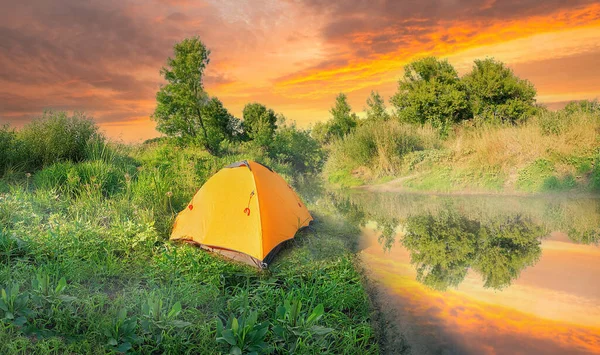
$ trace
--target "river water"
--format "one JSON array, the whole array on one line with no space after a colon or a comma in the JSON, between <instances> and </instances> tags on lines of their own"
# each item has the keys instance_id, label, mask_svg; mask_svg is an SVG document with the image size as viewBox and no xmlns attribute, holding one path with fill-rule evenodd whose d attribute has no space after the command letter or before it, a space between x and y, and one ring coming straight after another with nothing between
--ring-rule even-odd
<instances>
[{"instance_id":1,"label":"river water","mask_svg":"<svg viewBox=\"0 0 600 355\"><path fill-rule=\"evenodd\" d=\"M351 223L356 223L362 230L359 252L389 326L397 329L396 337L402 335L401 346L389 351L398 352L402 346L405 353L420 354L600 354L600 199L557 197L551 198L480 196L463 196L457 197L360 191L347 194L331 194L334 206Z\"/></svg>"}]
</instances>

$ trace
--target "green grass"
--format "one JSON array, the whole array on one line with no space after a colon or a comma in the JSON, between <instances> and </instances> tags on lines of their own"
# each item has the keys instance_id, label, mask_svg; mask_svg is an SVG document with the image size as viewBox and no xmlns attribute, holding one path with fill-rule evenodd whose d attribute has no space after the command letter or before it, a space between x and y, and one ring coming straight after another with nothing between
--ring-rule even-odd
<instances>
[{"instance_id":1,"label":"green grass","mask_svg":"<svg viewBox=\"0 0 600 355\"><path fill-rule=\"evenodd\" d=\"M263 353L286 353L286 345L281 343L274 332L277 324L276 310L288 300L300 301L307 313L321 305L324 312L317 325L333 330L320 337L309 330L296 340L296 353L377 354L378 347L371 321L369 302L353 252L360 230L345 224L341 217L313 204L308 205L318 221L313 231L305 230L279 254L268 271L261 272L247 266L236 264L192 246L169 242L168 238L173 219L208 177L227 163L240 159L244 154L212 157L193 148L182 148L161 143L138 147L115 148L115 152L78 163L62 162L51 165L29 177L10 182L0 180L0 287L8 292L3 304L10 304L11 292L19 307L5 311L0 301L0 353L107 353L125 351L144 353L220 353L229 351L229 346L217 341L217 320L235 317L242 319L255 312L259 322L268 322ZM49 281L45 291L41 291L37 279ZM292 172L274 162L267 162L285 173Z\"/></svg>"},{"instance_id":2,"label":"green grass","mask_svg":"<svg viewBox=\"0 0 600 355\"><path fill-rule=\"evenodd\" d=\"M327 177L328 182L334 185L342 187L353 187L363 185L366 181L353 175L351 171L347 170L341 170L339 171L335 171L329 174Z\"/></svg>"},{"instance_id":3,"label":"green grass","mask_svg":"<svg viewBox=\"0 0 600 355\"><path fill-rule=\"evenodd\" d=\"M402 186L409 190L460 193L468 192L497 193L541 193L570 191L587 192L600 192L598 149L600 142L596 133L600 124L596 112L562 110L555 113L543 111L528 120L512 125L467 123L454 126L448 137L441 138L427 125L418 127L399 123L393 117L390 121L376 125L360 125L354 132L343 139L332 142L329 147L330 155L323 169L329 181L341 186L356 186L358 177L360 184L375 184L387 177L405 178Z\"/></svg>"},{"instance_id":4,"label":"green grass","mask_svg":"<svg viewBox=\"0 0 600 355\"><path fill-rule=\"evenodd\" d=\"M469 169L462 168L458 169L443 165L430 168L425 174L418 174L404 182L404 186L410 189L421 191L449 192L462 191L469 189L480 191L501 191L504 181L504 177L502 173L493 169L486 170L473 168Z\"/></svg>"}]
</instances>

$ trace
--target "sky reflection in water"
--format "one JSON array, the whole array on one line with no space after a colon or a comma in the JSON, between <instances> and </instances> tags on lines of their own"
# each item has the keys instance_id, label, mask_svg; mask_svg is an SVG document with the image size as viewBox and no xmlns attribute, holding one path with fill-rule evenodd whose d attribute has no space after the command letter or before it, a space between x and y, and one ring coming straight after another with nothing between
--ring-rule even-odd
<instances>
[{"instance_id":1,"label":"sky reflection in water","mask_svg":"<svg viewBox=\"0 0 600 355\"><path fill-rule=\"evenodd\" d=\"M361 254L371 279L375 281L380 291L380 301L389 312L415 354L440 353L543 354L587 354L600 353L600 268L600 200L589 198L552 198L483 197L479 196L447 197L385 193L360 192L348 195L330 194L331 201L338 211L362 228L364 234Z\"/></svg>"}]
</instances>

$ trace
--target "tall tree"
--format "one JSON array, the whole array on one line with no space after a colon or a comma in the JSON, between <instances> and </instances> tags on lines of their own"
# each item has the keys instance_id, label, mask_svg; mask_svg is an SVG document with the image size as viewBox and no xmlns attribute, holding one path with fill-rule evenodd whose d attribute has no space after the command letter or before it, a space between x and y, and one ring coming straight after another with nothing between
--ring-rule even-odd
<instances>
[{"instance_id":1,"label":"tall tree","mask_svg":"<svg viewBox=\"0 0 600 355\"><path fill-rule=\"evenodd\" d=\"M198 37L185 39L174 46L174 58L167 58L167 65L161 69L161 74L168 84L162 85L156 96L157 104L153 117L157 122L157 130L170 136L180 137L186 139L197 139L209 152L214 153L207 130L205 119L202 112L204 107L209 104L210 100L204 89L202 80L205 68L209 61L209 51Z\"/></svg>"},{"instance_id":2,"label":"tall tree","mask_svg":"<svg viewBox=\"0 0 600 355\"><path fill-rule=\"evenodd\" d=\"M439 60L434 57L428 57L412 62L406 66L404 75L398 85L398 91L390 100L392 104L397 110L397 114L401 120L413 123L429 123L445 132L451 124L466 119L470 117L466 93L456 71L447 60Z\"/></svg>"},{"instance_id":3,"label":"tall tree","mask_svg":"<svg viewBox=\"0 0 600 355\"><path fill-rule=\"evenodd\" d=\"M379 93L375 91L371 91L371 93L367 101L367 105L366 112L367 120L371 122L376 122L387 121L390 117L386 110L385 103L383 97Z\"/></svg>"},{"instance_id":4,"label":"tall tree","mask_svg":"<svg viewBox=\"0 0 600 355\"><path fill-rule=\"evenodd\" d=\"M506 122L515 123L523 120L535 112L535 102L536 90L531 82L518 78L504 63L491 59L475 60L472 72L462 77L468 94L473 116L477 119L489 122Z\"/></svg>"},{"instance_id":5,"label":"tall tree","mask_svg":"<svg viewBox=\"0 0 600 355\"><path fill-rule=\"evenodd\" d=\"M336 98L335 104L330 111L332 118L330 121L329 131L332 136L337 137L342 137L351 132L358 124L358 117L352 111L351 107L347 101L347 97L344 93L340 93Z\"/></svg>"}]
</instances>

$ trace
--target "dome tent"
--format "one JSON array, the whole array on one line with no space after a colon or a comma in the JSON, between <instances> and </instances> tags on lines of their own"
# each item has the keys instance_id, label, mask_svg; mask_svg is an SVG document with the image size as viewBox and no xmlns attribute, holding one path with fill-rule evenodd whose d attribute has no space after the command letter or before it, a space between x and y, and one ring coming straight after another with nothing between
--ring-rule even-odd
<instances>
[{"instance_id":1,"label":"dome tent","mask_svg":"<svg viewBox=\"0 0 600 355\"><path fill-rule=\"evenodd\" d=\"M175 221L170 239L187 241L195 243L206 249L217 252L233 259L263 267L270 263L283 242L292 238L299 229L308 226L312 218L306 207L285 180L270 168L256 162L245 160L228 165L210 178L199 190L185 209L179 213Z\"/></svg>"}]
</instances>

